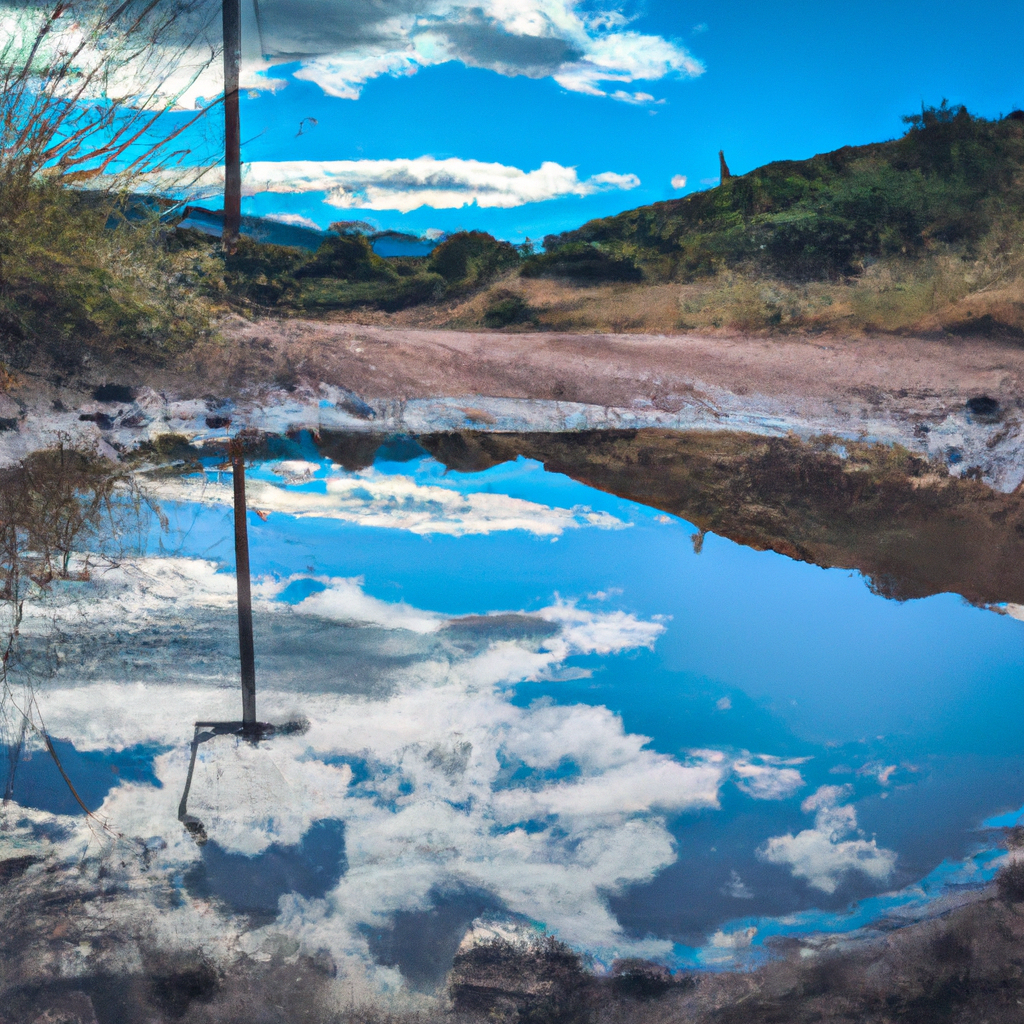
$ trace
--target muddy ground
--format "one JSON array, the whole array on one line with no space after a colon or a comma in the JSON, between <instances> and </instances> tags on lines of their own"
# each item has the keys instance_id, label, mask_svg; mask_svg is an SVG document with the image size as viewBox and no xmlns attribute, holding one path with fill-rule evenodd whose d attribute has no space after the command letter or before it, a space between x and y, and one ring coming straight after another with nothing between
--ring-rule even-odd
<instances>
[{"instance_id":1,"label":"muddy ground","mask_svg":"<svg viewBox=\"0 0 1024 1024\"><path fill-rule=\"evenodd\" d=\"M626 407L640 401L672 413L703 384L740 396L756 394L797 403L827 403L852 415L882 402L911 416L935 405L959 406L972 394L985 393L1008 405L1024 399L1024 344L988 339L942 339L883 337L844 338L827 336L762 338L735 336L516 333L397 329L295 320L235 320L223 325L229 348L199 354L208 374L220 373L237 384L250 383L254 375L287 373L345 386L368 398L416 398L475 395L527 399L543 399Z\"/></svg>"}]
</instances>

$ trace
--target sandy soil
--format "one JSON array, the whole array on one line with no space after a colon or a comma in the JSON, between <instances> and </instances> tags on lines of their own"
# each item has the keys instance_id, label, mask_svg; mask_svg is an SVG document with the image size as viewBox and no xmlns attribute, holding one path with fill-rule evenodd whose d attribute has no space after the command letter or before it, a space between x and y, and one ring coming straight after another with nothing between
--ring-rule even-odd
<instances>
[{"instance_id":1,"label":"sandy soil","mask_svg":"<svg viewBox=\"0 0 1024 1024\"><path fill-rule=\"evenodd\" d=\"M719 388L738 396L756 394L775 399L809 400L853 408L883 403L912 415L924 402L935 412L936 406L959 407L972 395L989 394L1010 409L1024 405L1024 347L990 340L943 340L885 337L841 338L781 338L473 332L401 329L292 320L237 321L225 325L225 336L244 350L261 349L276 364L284 360L297 375L345 387L368 399L405 399L471 395L558 400L627 408L641 401L673 413L703 387Z\"/></svg>"}]
</instances>

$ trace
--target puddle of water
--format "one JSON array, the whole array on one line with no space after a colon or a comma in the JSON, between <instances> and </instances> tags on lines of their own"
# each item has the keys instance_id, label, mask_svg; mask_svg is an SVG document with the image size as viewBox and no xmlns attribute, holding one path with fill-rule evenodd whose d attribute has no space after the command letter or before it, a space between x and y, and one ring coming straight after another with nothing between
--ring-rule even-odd
<instances>
[{"instance_id":1,"label":"puddle of water","mask_svg":"<svg viewBox=\"0 0 1024 1024\"><path fill-rule=\"evenodd\" d=\"M274 843L258 854L251 856L227 851L214 840L203 844L201 861L190 868L184 877L185 887L192 896L202 898L215 897L236 913L245 914L257 921L266 922L277 918L280 897L293 893L308 899L321 899L336 885L346 868L343 822L331 818L314 821L296 844Z\"/></svg>"},{"instance_id":2,"label":"puddle of water","mask_svg":"<svg viewBox=\"0 0 1024 1024\"><path fill-rule=\"evenodd\" d=\"M124 784L137 784L159 787L163 784L154 773L153 760L167 748L159 746L140 744L118 750L77 750L72 742L56 739L52 741L54 756L41 744L32 744L26 747L0 745L4 760L9 767L8 784L9 797L22 806L38 809L56 815L83 815L82 803L90 811L98 811L112 788ZM81 804L70 791L58 767L58 762L73 783Z\"/></svg>"},{"instance_id":3,"label":"puddle of water","mask_svg":"<svg viewBox=\"0 0 1024 1024\"><path fill-rule=\"evenodd\" d=\"M722 965L767 935L856 927L922 894L989 876L982 823L1019 807L1024 796L1024 758L1018 750L1024 623L944 593L902 602L884 596L921 582L872 588L864 575L746 546L666 511L664 494L643 505L526 460L448 468L408 438L324 458L308 437L288 443L248 475L260 718L277 723L306 718L310 729L253 746L223 737L200 748L188 810L204 822L209 841L199 848L176 820L194 723L239 717L229 476L209 464L204 472L151 484L169 528L150 522L139 555L46 595L26 612L27 637L63 623L62 661L35 693L66 770L104 820L149 844L151 869L179 880L178 928L196 930L200 904L213 898L225 930L242 926L254 943L272 927L382 990L400 978L414 991L440 985L466 930L482 920L547 930L605 962L634 955L672 964ZM39 751L15 775L14 801L58 818L75 815ZM977 600L1012 602L995 570L962 588ZM727 515L711 498L689 495L695 521ZM806 533L800 551L837 549L836 536ZM762 507L758 538L783 529ZM48 848L64 856L80 832Z\"/></svg>"}]
</instances>

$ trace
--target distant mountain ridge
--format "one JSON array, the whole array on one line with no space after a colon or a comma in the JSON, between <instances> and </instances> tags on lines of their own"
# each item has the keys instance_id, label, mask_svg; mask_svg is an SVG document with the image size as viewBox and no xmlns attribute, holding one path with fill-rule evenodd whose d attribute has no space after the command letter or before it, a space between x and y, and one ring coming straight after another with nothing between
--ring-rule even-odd
<instances>
[{"instance_id":1,"label":"distant mountain ridge","mask_svg":"<svg viewBox=\"0 0 1024 1024\"><path fill-rule=\"evenodd\" d=\"M257 242L316 251L328 236L327 231L290 223L271 217L242 216L241 234ZM394 231L374 231L370 225L359 225L359 231L369 239L374 252L383 257L428 256L444 237L429 239ZM221 237L223 226L223 210L210 210L189 204L174 225L181 228L193 228L213 237Z\"/></svg>"}]
</instances>

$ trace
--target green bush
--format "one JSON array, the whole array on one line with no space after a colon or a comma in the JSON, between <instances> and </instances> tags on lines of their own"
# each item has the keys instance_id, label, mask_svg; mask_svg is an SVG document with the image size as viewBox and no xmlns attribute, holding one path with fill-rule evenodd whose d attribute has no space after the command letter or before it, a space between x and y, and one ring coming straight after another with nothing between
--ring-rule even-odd
<instances>
[{"instance_id":1,"label":"green bush","mask_svg":"<svg viewBox=\"0 0 1024 1024\"><path fill-rule=\"evenodd\" d=\"M293 300L299 288L298 278L309 263L309 256L302 249L257 242L243 236L238 241L235 253L224 256L224 283L230 294L266 306L274 306L286 300Z\"/></svg>"},{"instance_id":2,"label":"green bush","mask_svg":"<svg viewBox=\"0 0 1024 1024\"><path fill-rule=\"evenodd\" d=\"M393 280L397 275L380 256L375 254L367 237L343 224L335 223L330 226L331 234L323 241L312 259L299 269L296 276L300 278L329 278L357 282Z\"/></svg>"},{"instance_id":3,"label":"green bush","mask_svg":"<svg viewBox=\"0 0 1024 1024\"><path fill-rule=\"evenodd\" d=\"M543 254L530 257L525 261L521 272L523 276L532 278L547 277L566 278L578 284L597 284L611 282L637 282L643 279L639 268L632 259L611 255L595 245L584 242L569 242Z\"/></svg>"},{"instance_id":4,"label":"green bush","mask_svg":"<svg viewBox=\"0 0 1024 1024\"><path fill-rule=\"evenodd\" d=\"M531 321L534 316L534 311L520 294L504 289L500 289L493 293L482 317L484 325L491 328L500 328Z\"/></svg>"},{"instance_id":5,"label":"green bush","mask_svg":"<svg viewBox=\"0 0 1024 1024\"><path fill-rule=\"evenodd\" d=\"M157 209L146 215L125 216L126 203L116 197L86 194L46 180L21 183L5 178L0 185L0 360L18 369L42 359L62 374L75 372L90 354L118 354L134 360L159 362L191 345L210 330L206 307L196 299L187 279L191 258L160 245Z\"/></svg>"},{"instance_id":6,"label":"green bush","mask_svg":"<svg viewBox=\"0 0 1024 1024\"><path fill-rule=\"evenodd\" d=\"M909 127L905 136L891 142L845 148L806 160L776 162L723 182L718 187L587 223L575 231L545 238L546 256L525 261L524 274L553 274L556 266L570 262L563 254L570 246L597 245L610 256L629 257L653 280L688 280L736 267L761 277L773 275L798 280L827 279L859 273L866 261L892 255L913 256L951 246L969 255L987 233L1024 215L1024 195L1014 185L1024 158L1024 123L1014 117L995 122L971 116L964 108L941 105L905 119ZM576 247L573 259L585 260L585 250Z\"/></svg>"},{"instance_id":7,"label":"green bush","mask_svg":"<svg viewBox=\"0 0 1024 1024\"><path fill-rule=\"evenodd\" d=\"M475 231L467 232L463 231L452 235L433 250L428 260L428 269L444 278L450 289L465 290L485 284L507 270L518 266L520 259L519 250L510 243L498 240L484 232Z\"/></svg>"}]
</instances>

